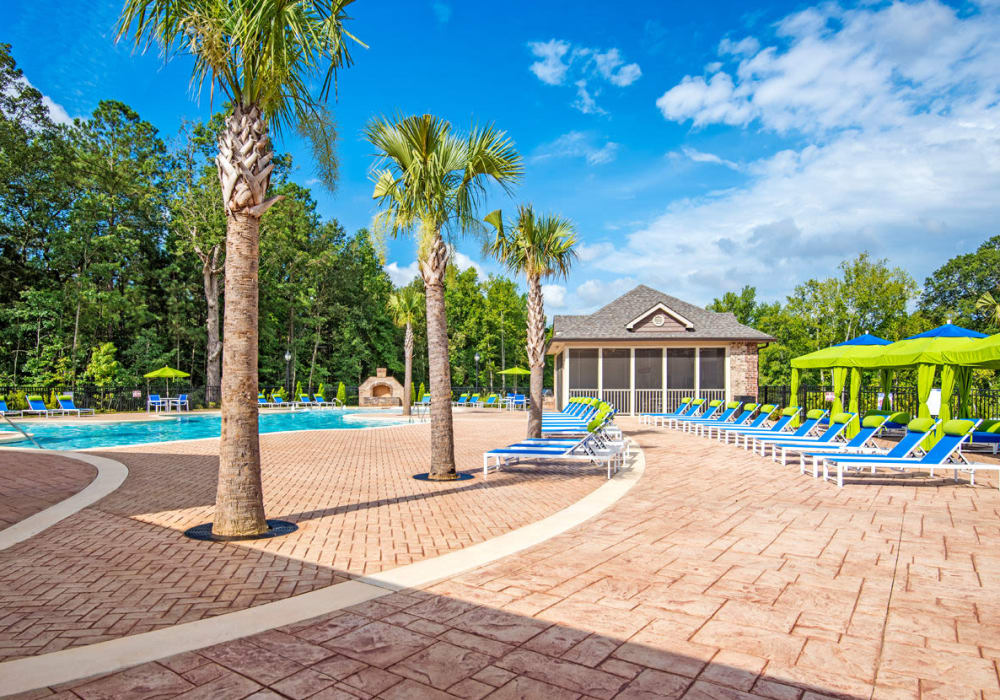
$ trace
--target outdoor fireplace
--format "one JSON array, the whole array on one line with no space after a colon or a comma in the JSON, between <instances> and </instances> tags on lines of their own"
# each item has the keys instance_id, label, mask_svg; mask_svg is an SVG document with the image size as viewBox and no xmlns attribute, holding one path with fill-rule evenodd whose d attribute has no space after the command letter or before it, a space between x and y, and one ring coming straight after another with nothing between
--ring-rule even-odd
<instances>
[{"instance_id":1,"label":"outdoor fireplace","mask_svg":"<svg viewBox=\"0 0 1000 700\"><path fill-rule=\"evenodd\" d=\"M375 377L368 378L359 388L359 406L391 406L402 405L404 390L399 381L392 377L388 376L386 368L378 368Z\"/></svg>"}]
</instances>

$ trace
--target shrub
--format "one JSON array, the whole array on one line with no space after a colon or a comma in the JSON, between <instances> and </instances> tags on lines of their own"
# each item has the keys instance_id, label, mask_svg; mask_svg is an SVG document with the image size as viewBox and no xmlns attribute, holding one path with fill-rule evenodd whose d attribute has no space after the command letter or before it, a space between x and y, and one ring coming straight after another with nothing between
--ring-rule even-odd
<instances>
[{"instance_id":1,"label":"shrub","mask_svg":"<svg viewBox=\"0 0 1000 700\"><path fill-rule=\"evenodd\" d=\"M426 394L425 385L422 381L419 385L419 389L418 394L417 401L422 401L425 394Z\"/></svg>"},{"instance_id":2,"label":"shrub","mask_svg":"<svg viewBox=\"0 0 1000 700\"><path fill-rule=\"evenodd\" d=\"M345 384L341 381L338 385L337 394L337 398L342 404L346 404L347 397Z\"/></svg>"},{"instance_id":3,"label":"shrub","mask_svg":"<svg viewBox=\"0 0 1000 700\"><path fill-rule=\"evenodd\" d=\"M295 396L296 400L304 393L301 381L297 381L296 386L295 392Z\"/></svg>"},{"instance_id":4,"label":"shrub","mask_svg":"<svg viewBox=\"0 0 1000 700\"><path fill-rule=\"evenodd\" d=\"M321 396L325 399L326 398L325 387L324 383L321 382L318 386L316 390L315 394Z\"/></svg>"}]
</instances>

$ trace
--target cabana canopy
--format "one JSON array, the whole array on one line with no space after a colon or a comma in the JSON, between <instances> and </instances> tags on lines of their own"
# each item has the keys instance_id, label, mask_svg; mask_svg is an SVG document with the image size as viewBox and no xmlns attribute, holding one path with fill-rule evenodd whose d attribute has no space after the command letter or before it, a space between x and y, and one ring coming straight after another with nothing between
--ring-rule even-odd
<instances>
[{"instance_id":1,"label":"cabana canopy","mask_svg":"<svg viewBox=\"0 0 1000 700\"><path fill-rule=\"evenodd\" d=\"M928 365L944 365L949 363L945 358L947 353L966 349L974 340L986 338L984 334L949 323L893 343L885 347L881 352L860 358L856 366L869 369L895 369Z\"/></svg>"},{"instance_id":2,"label":"cabana canopy","mask_svg":"<svg viewBox=\"0 0 1000 700\"><path fill-rule=\"evenodd\" d=\"M1000 333L965 345L960 349L944 352L944 359L948 364L983 369L1000 369Z\"/></svg>"}]
</instances>

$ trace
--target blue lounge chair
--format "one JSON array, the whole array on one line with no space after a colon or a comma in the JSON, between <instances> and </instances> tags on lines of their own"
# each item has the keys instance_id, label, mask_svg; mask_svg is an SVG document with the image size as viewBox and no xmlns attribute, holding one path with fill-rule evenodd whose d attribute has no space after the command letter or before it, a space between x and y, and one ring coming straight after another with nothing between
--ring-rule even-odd
<instances>
[{"instance_id":1,"label":"blue lounge chair","mask_svg":"<svg viewBox=\"0 0 1000 700\"><path fill-rule=\"evenodd\" d=\"M80 408L76 407L73 398L69 396L62 396L57 398L57 402L61 410L66 414L75 413L79 416L86 413L93 414L96 412L93 408Z\"/></svg>"},{"instance_id":2,"label":"blue lounge chair","mask_svg":"<svg viewBox=\"0 0 1000 700\"><path fill-rule=\"evenodd\" d=\"M675 421L685 418L691 418L699 416L706 399L698 398L692 400L689 404L687 409L683 413L664 416L653 416L653 424L660 427L666 426L668 423L672 426Z\"/></svg>"},{"instance_id":3,"label":"blue lounge chair","mask_svg":"<svg viewBox=\"0 0 1000 700\"><path fill-rule=\"evenodd\" d=\"M780 452L783 467L787 464L787 455L792 454L800 454L811 449L837 451L850 443L845 434L848 425L857 418L857 414L850 412L842 412L831 416L827 429L814 439L795 439L770 441L764 447L770 446L773 460L777 461ZM884 417L873 417L871 421L880 428L885 422ZM865 433L866 429L863 425L859 434ZM865 441L858 443L859 447L865 443L870 436Z\"/></svg>"},{"instance_id":4,"label":"blue lounge chair","mask_svg":"<svg viewBox=\"0 0 1000 700\"><path fill-rule=\"evenodd\" d=\"M464 406L468 402L469 398L469 393L463 393L459 396L458 400L453 402L453 406Z\"/></svg>"},{"instance_id":5,"label":"blue lounge chair","mask_svg":"<svg viewBox=\"0 0 1000 700\"><path fill-rule=\"evenodd\" d=\"M689 423L710 421L722 411L723 401L719 400L712 400L707 405L701 414L690 416L681 416L669 418L670 428L682 429L686 430L685 425Z\"/></svg>"},{"instance_id":6,"label":"blue lounge chair","mask_svg":"<svg viewBox=\"0 0 1000 700\"><path fill-rule=\"evenodd\" d=\"M708 422L694 425L694 433L710 438L712 429L719 427L736 427L749 425L760 404L750 403L742 405L742 410L738 409L739 413L730 421Z\"/></svg>"},{"instance_id":7,"label":"blue lounge chair","mask_svg":"<svg viewBox=\"0 0 1000 700\"><path fill-rule=\"evenodd\" d=\"M20 416L22 415L22 411L18 410L13 410L9 409L4 399L0 399L0 416L9 416L13 415Z\"/></svg>"},{"instance_id":8,"label":"blue lounge chair","mask_svg":"<svg viewBox=\"0 0 1000 700\"><path fill-rule=\"evenodd\" d=\"M329 406L337 406L339 401L327 401L323 394L314 394L313 397L315 403L324 407Z\"/></svg>"},{"instance_id":9,"label":"blue lounge chair","mask_svg":"<svg viewBox=\"0 0 1000 700\"><path fill-rule=\"evenodd\" d=\"M42 397L37 395L24 395L29 408L24 410L23 414L27 415L31 414L38 415L42 415L48 417L54 415L58 415L62 413L61 409L48 409L46 406Z\"/></svg>"},{"instance_id":10,"label":"blue lounge chair","mask_svg":"<svg viewBox=\"0 0 1000 700\"><path fill-rule=\"evenodd\" d=\"M752 445L753 451L757 452L760 445L760 456L766 456L766 445L777 442L792 442L802 440L815 440L813 433L820 428L821 424L828 414L826 409L814 409L806 412L806 417L798 428L787 435L776 435L756 434L748 437L747 443ZM842 430L844 426L840 426L838 430Z\"/></svg>"},{"instance_id":11,"label":"blue lounge chair","mask_svg":"<svg viewBox=\"0 0 1000 700\"><path fill-rule=\"evenodd\" d=\"M774 404L766 404L762 406L758 405L756 415L751 419L741 424L738 421L732 425L717 425L711 426L706 430L709 438L714 430L717 438L722 441L724 437L727 444L729 434L735 435L740 431L752 431L761 429L764 422L770 418L778 410L778 406Z\"/></svg>"},{"instance_id":12,"label":"blue lounge chair","mask_svg":"<svg viewBox=\"0 0 1000 700\"><path fill-rule=\"evenodd\" d=\"M483 407L494 408L498 406L498 396L495 394L490 394L483 403Z\"/></svg>"},{"instance_id":13,"label":"blue lounge chair","mask_svg":"<svg viewBox=\"0 0 1000 700\"><path fill-rule=\"evenodd\" d=\"M258 396L258 407L270 407L274 405L267 400L264 394L260 393Z\"/></svg>"},{"instance_id":14,"label":"blue lounge chair","mask_svg":"<svg viewBox=\"0 0 1000 700\"><path fill-rule=\"evenodd\" d=\"M612 412L612 407L604 402L600 402L595 406L590 406L587 412L577 417L555 418L543 418L542 423L542 428L543 432L548 430L567 429L571 429L584 430L589 423L601 412L607 413Z\"/></svg>"},{"instance_id":15,"label":"blue lounge chair","mask_svg":"<svg viewBox=\"0 0 1000 700\"><path fill-rule=\"evenodd\" d=\"M853 456L849 455L828 457L824 459L824 480L828 480L831 464L836 465L838 487L843 487L844 469L857 469L860 475L862 469L868 468L874 476L877 468L888 468L901 471L929 469L932 476L936 467L949 467L953 469L956 482L960 471L970 471L970 481L974 486L975 469L998 471L1000 465L970 464L960 455L960 446L972 435L980 420L948 420L942 427L944 434L938 442L920 458L895 458L888 456Z\"/></svg>"},{"instance_id":16,"label":"blue lounge chair","mask_svg":"<svg viewBox=\"0 0 1000 700\"><path fill-rule=\"evenodd\" d=\"M790 448L787 452L782 449L782 465L786 464L788 454L799 453L800 473L805 473L807 461L811 460L813 465L813 477L818 477L819 465L824 457L839 454L878 454L886 452L874 442L890 421L888 415L882 414L868 415L863 419L858 433L846 443L826 446L821 449L814 449L802 447Z\"/></svg>"},{"instance_id":17,"label":"blue lounge chair","mask_svg":"<svg viewBox=\"0 0 1000 700\"><path fill-rule=\"evenodd\" d=\"M792 435L791 423L802 410L798 407L789 407L782 410L777 420L767 428L762 427L744 428L735 427L731 429L723 427L722 429L725 441L728 445L730 434L734 439L734 444L739 445L742 438L744 448L749 448L751 439L757 435Z\"/></svg>"},{"instance_id":18,"label":"blue lounge chair","mask_svg":"<svg viewBox=\"0 0 1000 700\"><path fill-rule=\"evenodd\" d=\"M467 407L474 407L479 405L480 399L480 394L477 393L472 395L469 399Z\"/></svg>"},{"instance_id":19,"label":"blue lounge chair","mask_svg":"<svg viewBox=\"0 0 1000 700\"><path fill-rule=\"evenodd\" d=\"M285 402L283 398L279 395L272 395L272 406L277 407L287 406L291 404Z\"/></svg>"},{"instance_id":20,"label":"blue lounge chair","mask_svg":"<svg viewBox=\"0 0 1000 700\"><path fill-rule=\"evenodd\" d=\"M997 455L1000 444L1000 420L992 419L990 420L983 420L976 429L967 443L969 445L978 444L991 446L992 454Z\"/></svg>"},{"instance_id":21,"label":"blue lounge chair","mask_svg":"<svg viewBox=\"0 0 1000 700\"><path fill-rule=\"evenodd\" d=\"M674 411L662 412L652 412L640 414L639 421L641 424L646 423L652 423L655 418L660 417L665 417L678 416L682 415L685 410L687 410L692 399L689 397L682 397L678 406Z\"/></svg>"},{"instance_id":22,"label":"blue lounge chair","mask_svg":"<svg viewBox=\"0 0 1000 700\"><path fill-rule=\"evenodd\" d=\"M697 433L699 428L705 425L730 423L733 417L742 406L741 402L734 401L723 404L720 402L713 416L702 418L697 418L690 420L684 421L680 424L684 431Z\"/></svg>"}]
</instances>

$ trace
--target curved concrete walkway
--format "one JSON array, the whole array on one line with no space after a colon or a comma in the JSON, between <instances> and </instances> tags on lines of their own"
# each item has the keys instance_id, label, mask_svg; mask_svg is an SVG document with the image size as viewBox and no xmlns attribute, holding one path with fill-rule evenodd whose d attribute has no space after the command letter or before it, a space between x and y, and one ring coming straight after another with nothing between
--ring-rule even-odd
<instances>
[{"instance_id":1,"label":"curved concrete walkway","mask_svg":"<svg viewBox=\"0 0 1000 700\"><path fill-rule=\"evenodd\" d=\"M635 452L625 470L572 505L544 519L491 539L447 554L274 602L164 629L42 655L17 659L0 664L0 693L9 694L29 691L117 670L264 632L282 626L297 623L383 597L403 589L422 587L515 554L567 531L600 513L623 497L643 475L645 463L641 450ZM91 455L83 455L92 459L111 462Z\"/></svg>"},{"instance_id":2,"label":"curved concrete walkway","mask_svg":"<svg viewBox=\"0 0 1000 700\"><path fill-rule=\"evenodd\" d=\"M41 532L98 501L116 490L124 481L128 474L128 469L120 462L103 457L77 452L59 452L58 456L83 462L97 468L97 475L87 486L77 493L0 531L0 550L8 548ZM5 448L3 454L22 452L38 455L38 451L19 448Z\"/></svg>"}]
</instances>

